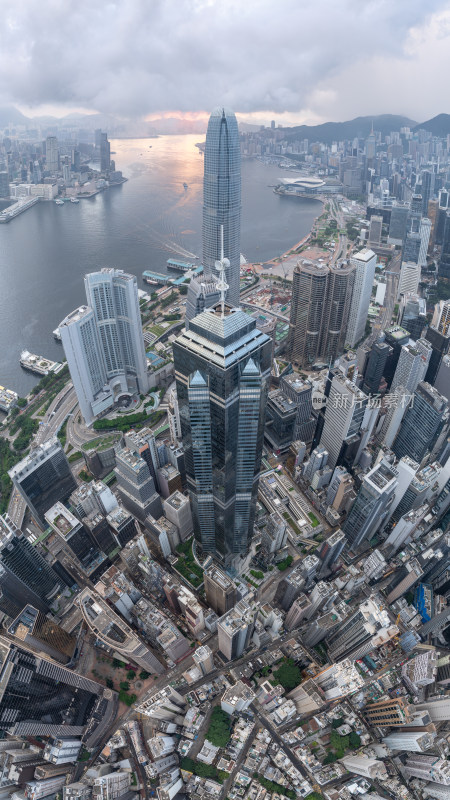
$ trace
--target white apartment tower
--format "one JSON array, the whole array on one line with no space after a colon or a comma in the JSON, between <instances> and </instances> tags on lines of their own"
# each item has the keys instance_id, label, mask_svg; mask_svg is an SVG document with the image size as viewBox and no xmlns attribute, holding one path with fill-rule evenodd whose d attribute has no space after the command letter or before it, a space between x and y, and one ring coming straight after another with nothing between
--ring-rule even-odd
<instances>
[{"instance_id":1,"label":"white apartment tower","mask_svg":"<svg viewBox=\"0 0 450 800\"><path fill-rule=\"evenodd\" d=\"M149 383L139 307L136 277L120 270L106 268L85 276L87 305L80 307L66 317L59 326L62 341L72 380L86 425L91 425L97 415L114 404L121 395L145 393L149 390Z\"/></svg>"},{"instance_id":2,"label":"white apartment tower","mask_svg":"<svg viewBox=\"0 0 450 800\"><path fill-rule=\"evenodd\" d=\"M365 248L350 259L352 265L356 267L354 284L347 329L347 344L352 348L363 338L365 329L374 277L377 257L372 250Z\"/></svg>"}]
</instances>

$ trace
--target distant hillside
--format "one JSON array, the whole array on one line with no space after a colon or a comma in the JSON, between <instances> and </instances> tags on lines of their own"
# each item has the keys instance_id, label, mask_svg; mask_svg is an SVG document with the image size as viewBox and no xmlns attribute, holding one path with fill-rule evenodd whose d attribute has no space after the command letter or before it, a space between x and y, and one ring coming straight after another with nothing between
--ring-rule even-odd
<instances>
[{"instance_id":1,"label":"distant hillside","mask_svg":"<svg viewBox=\"0 0 450 800\"><path fill-rule=\"evenodd\" d=\"M370 132L373 124L374 130L379 131L382 135L386 135L393 131L397 131L402 127L413 127L418 124L409 118L397 115L380 115L372 117L368 116L360 117L344 122L330 122L314 126L303 125L284 129L287 139L300 139L305 138L310 141L318 141L328 144L337 141L352 139L356 137L366 138Z\"/></svg>"},{"instance_id":2,"label":"distant hillside","mask_svg":"<svg viewBox=\"0 0 450 800\"><path fill-rule=\"evenodd\" d=\"M414 127L414 130L424 129L430 132L435 136L440 137L444 137L450 134L450 114L442 113L431 119L419 124Z\"/></svg>"},{"instance_id":3,"label":"distant hillside","mask_svg":"<svg viewBox=\"0 0 450 800\"><path fill-rule=\"evenodd\" d=\"M0 128L8 127L10 123L13 125L20 124L24 124L29 123L30 119L25 116L17 109L13 106L0 106Z\"/></svg>"}]
</instances>

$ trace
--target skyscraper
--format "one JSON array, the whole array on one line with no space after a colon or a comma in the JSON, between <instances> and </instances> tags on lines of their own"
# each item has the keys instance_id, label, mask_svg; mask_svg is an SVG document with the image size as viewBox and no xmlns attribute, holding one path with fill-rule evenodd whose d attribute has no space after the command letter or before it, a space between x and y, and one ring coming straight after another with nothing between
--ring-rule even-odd
<instances>
[{"instance_id":1,"label":"skyscraper","mask_svg":"<svg viewBox=\"0 0 450 800\"><path fill-rule=\"evenodd\" d=\"M203 552L215 555L228 567L237 555L246 555L252 536L263 438L268 379L270 375L272 342L269 337L257 329L255 320L243 312L222 303L197 316L173 344L175 372L183 442L185 453L187 483L192 506L195 537Z\"/></svg>"},{"instance_id":2,"label":"skyscraper","mask_svg":"<svg viewBox=\"0 0 450 800\"><path fill-rule=\"evenodd\" d=\"M2 686L2 692L0 702L0 731L18 736L80 736L85 732L87 724L95 718L91 715L100 704L101 712L95 719L99 720L113 713L111 705L115 702L113 693L99 684L60 665L50 659L35 654L25 643L16 644L0 636L0 675Z\"/></svg>"},{"instance_id":3,"label":"skyscraper","mask_svg":"<svg viewBox=\"0 0 450 800\"><path fill-rule=\"evenodd\" d=\"M59 166L59 160L58 139L54 136L48 136L46 140L46 161L47 171L51 174L57 173Z\"/></svg>"},{"instance_id":4,"label":"skyscraper","mask_svg":"<svg viewBox=\"0 0 450 800\"><path fill-rule=\"evenodd\" d=\"M431 386L425 382L421 382L415 390L412 403L403 417L399 431L392 448L397 458L407 455L420 463L428 451L432 450L444 422L444 416L448 405L447 400L443 397Z\"/></svg>"},{"instance_id":5,"label":"skyscraper","mask_svg":"<svg viewBox=\"0 0 450 800\"><path fill-rule=\"evenodd\" d=\"M186 320L188 325L194 316L212 305L217 299L211 279L217 276L215 265L221 256L221 229L223 225L223 251L229 263L225 271L226 282L228 286L227 301L233 307L239 306L240 262L241 185L241 166L239 133L236 118L232 111L222 108L216 108L211 114L207 128L204 162L202 243L205 286L203 290L200 281L191 281L186 306Z\"/></svg>"},{"instance_id":6,"label":"skyscraper","mask_svg":"<svg viewBox=\"0 0 450 800\"><path fill-rule=\"evenodd\" d=\"M414 392L418 385L424 378L427 371L432 351L431 344L425 339L420 339L413 344L407 344L402 347L399 359L391 386L391 393L398 386L404 387L405 391L410 394Z\"/></svg>"},{"instance_id":7,"label":"skyscraper","mask_svg":"<svg viewBox=\"0 0 450 800\"><path fill-rule=\"evenodd\" d=\"M359 445L361 432L367 407L368 397L343 375L339 373L332 378L330 391L325 410L324 424L319 444L328 451L328 466L333 470L337 463L341 463L345 452L346 444L356 444L355 456Z\"/></svg>"},{"instance_id":8,"label":"skyscraper","mask_svg":"<svg viewBox=\"0 0 450 800\"><path fill-rule=\"evenodd\" d=\"M47 612L53 600L62 587L59 577L39 552L16 527L6 515L0 518L0 611L13 618L17 616L28 602L39 610Z\"/></svg>"},{"instance_id":9,"label":"skyscraper","mask_svg":"<svg viewBox=\"0 0 450 800\"><path fill-rule=\"evenodd\" d=\"M397 471L382 461L372 469L363 479L362 485L347 518L342 527L352 552L356 552L362 544L367 544L374 535L380 528L383 522L387 518L397 485Z\"/></svg>"},{"instance_id":10,"label":"skyscraper","mask_svg":"<svg viewBox=\"0 0 450 800\"><path fill-rule=\"evenodd\" d=\"M307 368L319 361L329 363L342 353L346 339L347 323L350 311L355 274L355 265L328 266L308 261L304 261L296 266L293 275L293 286L288 349L290 359L298 366Z\"/></svg>"},{"instance_id":11,"label":"skyscraper","mask_svg":"<svg viewBox=\"0 0 450 800\"><path fill-rule=\"evenodd\" d=\"M380 385L384 372L385 365L388 357L392 351L389 345L381 339L378 339L372 346L364 375L364 381L362 387L363 391L368 394L374 394L378 393Z\"/></svg>"},{"instance_id":12,"label":"skyscraper","mask_svg":"<svg viewBox=\"0 0 450 800\"><path fill-rule=\"evenodd\" d=\"M346 341L352 348L363 338L366 324L376 266L376 255L371 249L363 249L350 259L352 265L356 266L355 278L347 328Z\"/></svg>"},{"instance_id":13,"label":"skyscraper","mask_svg":"<svg viewBox=\"0 0 450 800\"><path fill-rule=\"evenodd\" d=\"M138 298L136 277L120 270L104 268L100 271L85 276L85 286L88 305L80 307L66 317L59 326L62 341L71 376L83 416L87 425L91 425L97 415L112 405L120 396L148 392L149 384Z\"/></svg>"},{"instance_id":14,"label":"skyscraper","mask_svg":"<svg viewBox=\"0 0 450 800\"><path fill-rule=\"evenodd\" d=\"M59 441L54 437L38 447L31 450L29 454L11 469L8 473L15 487L25 501L32 515L42 530L48 526L43 515L58 501L65 502L76 488L77 484L72 474L67 458Z\"/></svg>"}]
</instances>

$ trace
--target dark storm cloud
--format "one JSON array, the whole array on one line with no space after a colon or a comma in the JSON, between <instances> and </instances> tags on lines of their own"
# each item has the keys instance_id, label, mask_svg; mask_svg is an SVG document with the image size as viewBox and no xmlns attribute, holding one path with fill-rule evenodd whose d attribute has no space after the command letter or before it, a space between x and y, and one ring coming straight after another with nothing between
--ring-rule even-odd
<instances>
[{"instance_id":1,"label":"dark storm cloud","mask_svg":"<svg viewBox=\"0 0 450 800\"><path fill-rule=\"evenodd\" d=\"M364 75L364 66L373 56L402 57L410 28L424 24L432 13L446 7L446 3L430 0L346 0L245 0L217 0L120 0L18 0L3 6L0 22L0 77L4 100L28 106L47 104L89 108L132 117L176 109L183 111L209 110L219 101L242 113L259 111L294 112L306 107L313 92L336 80L340 72L356 64ZM347 100L352 93L351 84L342 88Z\"/></svg>"}]
</instances>

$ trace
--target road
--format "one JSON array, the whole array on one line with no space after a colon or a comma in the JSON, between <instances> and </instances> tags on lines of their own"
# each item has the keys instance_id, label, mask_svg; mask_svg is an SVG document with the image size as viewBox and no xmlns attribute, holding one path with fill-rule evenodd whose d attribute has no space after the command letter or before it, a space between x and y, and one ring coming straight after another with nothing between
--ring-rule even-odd
<instances>
[{"instance_id":1,"label":"road","mask_svg":"<svg viewBox=\"0 0 450 800\"><path fill-rule=\"evenodd\" d=\"M250 706L257 720L264 726L271 736L273 740L286 755L292 763L304 778L306 780L311 784L312 778L305 768L303 764L284 741L275 729L259 711L253 703Z\"/></svg>"},{"instance_id":2,"label":"road","mask_svg":"<svg viewBox=\"0 0 450 800\"><path fill-rule=\"evenodd\" d=\"M289 318L283 315L273 311L272 309L268 310L269 309L254 304L243 301L240 301L240 306L255 310L261 311L262 313L267 314L283 321L289 323Z\"/></svg>"}]
</instances>

